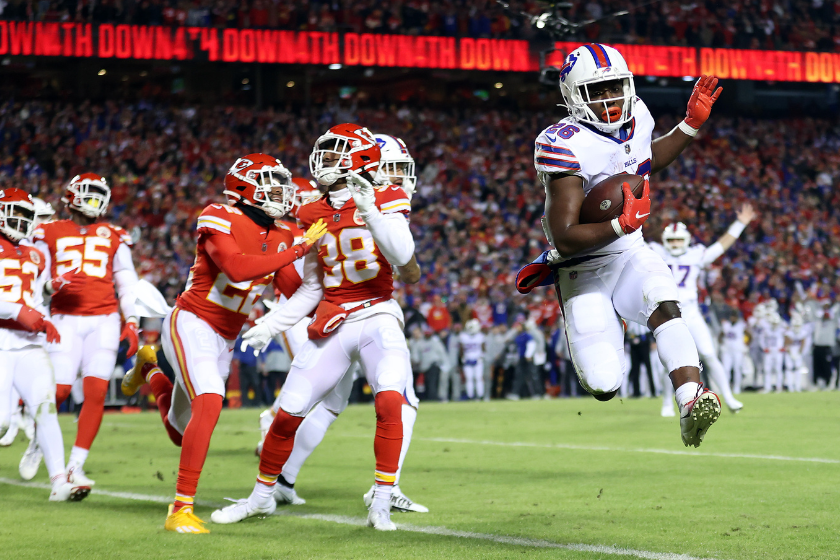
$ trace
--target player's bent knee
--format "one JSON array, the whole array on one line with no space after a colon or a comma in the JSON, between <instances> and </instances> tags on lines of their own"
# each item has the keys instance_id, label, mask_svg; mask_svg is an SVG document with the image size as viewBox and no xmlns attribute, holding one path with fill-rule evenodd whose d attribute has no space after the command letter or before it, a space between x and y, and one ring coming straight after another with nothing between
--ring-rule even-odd
<instances>
[{"instance_id":1,"label":"player's bent knee","mask_svg":"<svg viewBox=\"0 0 840 560\"><path fill-rule=\"evenodd\" d=\"M311 409L313 405L312 401L312 386L308 379L302 375L290 375L286 383L283 387L279 396L279 408L292 416L305 416Z\"/></svg>"},{"instance_id":2,"label":"player's bent knee","mask_svg":"<svg viewBox=\"0 0 840 560\"><path fill-rule=\"evenodd\" d=\"M573 348L574 363L582 386L590 393L594 395L600 395L614 392L620 387L624 370L624 356L619 354L611 344L606 342L598 342L583 348Z\"/></svg>"},{"instance_id":3,"label":"player's bent knee","mask_svg":"<svg viewBox=\"0 0 840 560\"><path fill-rule=\"evenodd\" d=\"M678 317L665 322L656 328L653 333L657 344L658 354L663 365L669 373L683 367L692 367L699 368L700 361L696 346L684 319Z\"/></svg>"},{"instance_id":4,"label":"player's bent knee","mask_svg":"<svg viewBox=\"0 0 840 560\"><path fill-rule=\"evenodd\" d=\"M400 394L404 391L407 381L407 374L409 365L408 356L398 352L398 354L385 355L379 362L376 367L375 376L374 381L375 385L374 389L378 392L389 391L395 391Z\"/></svg>"}]
</instances>

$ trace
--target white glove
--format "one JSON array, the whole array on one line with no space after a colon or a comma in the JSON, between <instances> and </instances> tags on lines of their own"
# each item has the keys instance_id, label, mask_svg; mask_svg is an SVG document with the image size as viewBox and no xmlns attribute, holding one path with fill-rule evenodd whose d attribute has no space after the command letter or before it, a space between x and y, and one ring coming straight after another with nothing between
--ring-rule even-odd
<instances>
[{"instance_id":1,"label":"white glove","mask_svg":"<svg viewBox=\"0 0 840 560\"><path fill-rule=\"evenodd\" d=\"M244 350L248 345L258 351L262 351L271 341L273 336L268 325L260 323L248 330L242 337L242 350Z\"/></svg>"},{"instance_id":2,"label":"white glove","mask_svg":"<svg viewBox=\"0 0 840 560\"><path fill-rule=\"evenodd\" d=\"M354 171L348 171L347 183L352 197L362 217L378 211L376 204L374 189L373 184Z\"/></svg>"}]
</instances>

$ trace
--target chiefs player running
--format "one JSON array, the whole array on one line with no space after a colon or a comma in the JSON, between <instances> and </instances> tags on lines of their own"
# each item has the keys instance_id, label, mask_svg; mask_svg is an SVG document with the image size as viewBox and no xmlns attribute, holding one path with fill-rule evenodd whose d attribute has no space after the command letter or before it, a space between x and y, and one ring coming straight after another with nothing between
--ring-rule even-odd
<instances>
[{"instance_id":1,"label":"chiefs player running","mask_svg":"<svg viewBox=\"0 0 840 560\"><path fill-rule=\"evenodd\" d=\"M135 354L138 346L137 321L132 287L138 282L130 251L131 239L123 229L100 220L107 210L111 192L105 179L95 173L85 173L72 178L62 198L71 218L42 224L34 231L35 246L44 253L52 280L44 288L51 295L50 310L53 321L61 335L61 344L48 346L57 384L56 403L59 407L69 395L73 383L80 371L83 377L84 402L79 416L77 437L68 462L68 469L79 482L92 486L94 482L84 475L83 467L102 420L108 383L113 373L120 340L129 339L128 357ZM121 330L120 311L125 321Z\"/></svg>"},{"instance_id":2,"label":"chiefs player running","mask_svg":"<svg viewBox=\"0 0 840 560\"><path fill-rule=\"evenodd\" d=\"M322 221L313 222L297 246L289 229L274 222L292 207L293 190L289 171L275 157L257 153L238 159L225 176L225 191L229 204L211 204L198 216L196 258L183 293L179 296L175 307L164 320L162 339L163 350L176 375L175 387L156 365L154 351L144 347L135 366L123 379L123 393L133 395L145 381L150 383L165 427L171 440L182 449L174 503L170 507L164 528L181 533L209 533L193 510L194 498L213 432L221 411L234 343L253 306L268 285L280 281L275 272L303 256L326 231Z\"/></svg>"},{"instance_id":3,"label":"chiefs player running","mask_svg":"<svg viewBox=\"0 0 840 560\"><path fill-rule=\"evenodd\" d=\"M75 481L65 473L63 440L55 408L55 385L51 364L43 345L47 342L60 342L60 336L54 325L35 309L42 300L42 289L49 276L45 257L38 249L20 243L30 236L34 227L35 207L30 195L19 189L11 188L0 192L0 283L4 287L0 292L0 434L8 428L11 415L9 395L13 390L20 394L27 408L36 419L36 439L40 442L52 485L50 501L79 501L88 495L90 487Z\"/></svg>"},{"instance_id":4,"label":"chiefs player running","mask_svg":"<svg viewBox=\"0 0 840 560\"><path fill-rule=\"evenodd\" d=\"M280 504L303 505L305 500L299 497L294 487L297 477L305 462L323 439L327 430L348 405L350 396L357 369L351 367L334 389L306 415L296 434L293 449L275 486L274 498ZM380 186L398 185L410 199L415 190L414 161L402 139L383 134L375 134L374 138L381 151L380 167L375 178L375 183ZM402 407L403 440L399 463L391 496L391 509L396 511L426 513L428 508L413 501L401 492L399 484L403 463L409 448L419 402L414 392L412 372L410 370ZM408 265L399 267L399 277L402 282L413 284L420 280L420 269L413 255ZM281 406L279 397L271 409L262 413L260 418L262 438L258 447L260 451L274 416ZM281 335L287 340L295 340L302 323L305 340L309 319L305 319ZM298 181L298 193L313 200L320 198L323 193ZM362 498L367 508L371 506L376 487L375 483Z\"/></svg>"},{"instance_id":5,"label":"chiefs player running","mask_svg":"<svg viewBox=\"0 0 840 560\"><path fill-rule=\"evenodd\" d=\"M380 150L369 131L355 124L336 125L316 141L310 160L312 175L329 190L324 197L300 208L298 220L304 226L325 218L330 232L317 242L318 253L310 253L305 260L303 284L282 308L272 311L243 337L249 344L260 350L278 333L287 330L317 307L316 316L309 328L310 338L295 358L280 396L280 406L263 445L256 485L250 497L213 513L211 519L218 523L234 523L254 515L270 513L275 510L274 488L293 447L296 433L305 416L336 387L355 359L359 361L375 394L376 432L374 441L376 489L367 524L379 530L396 530L390 519L390 498L398 466L403 436L401 412L410 369L409 354L403 332L403 316L400 306L392 297L393 285L392 266L406 266L414 253L414 243L406 217L411 203L401 188L393 186L374 188L372 178L380 164Z\"/></svg>"}]
</instances>

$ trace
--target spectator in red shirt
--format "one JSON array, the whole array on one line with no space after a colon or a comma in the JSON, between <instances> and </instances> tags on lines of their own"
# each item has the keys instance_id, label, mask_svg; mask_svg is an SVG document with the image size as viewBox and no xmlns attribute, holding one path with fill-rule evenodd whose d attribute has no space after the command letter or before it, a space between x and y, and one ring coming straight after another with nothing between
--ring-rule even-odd
<instances>
[{"instance_id":1,"label":"spectator in red shirt","mask_svg":"<svg viewBox=\"0 0 840 560\"><path fill-rule=\"evenodd\" d=\"M437 333L445 329L451 328L452 320L450 314L440 295L434 295L433 306L429 308L426 319L429 326L433 331Z\"/></svg>"}]
</instances>

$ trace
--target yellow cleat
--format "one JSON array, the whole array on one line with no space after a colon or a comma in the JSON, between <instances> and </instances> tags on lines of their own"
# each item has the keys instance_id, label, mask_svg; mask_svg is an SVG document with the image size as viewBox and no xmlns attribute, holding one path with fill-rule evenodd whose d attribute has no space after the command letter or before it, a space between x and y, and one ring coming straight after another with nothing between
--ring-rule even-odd
<instances>
[{"instance_id":1,"label":"yellow cleat","mask_svg":"<svg viewBox=\"0 0 840 560\"><path fill-rule=\"evenodd\" d=\"M165 530L170 531L187 534L203 534L210 533L209 529L204 528L204 521L197 517L194 513L192 507L183 507L177 512L173 514L173 504L170 503L167 517L165 523Z\"/></svg>"},{"instance_id":2,"label":"yellow cleat","mask_svg":"<svg viewBox=\"0 0 840 560\"><path fill-rule=\"evenodd\" d=\"M136 355L135 367L127 372L122 381L121 385L121 389L124 395L129 396L134 395L142 385L146 383L146 372L143 371L146 364L157 364L156 349L155 345L147 345L140 348Z\"/></svg>"}]
</instances>

